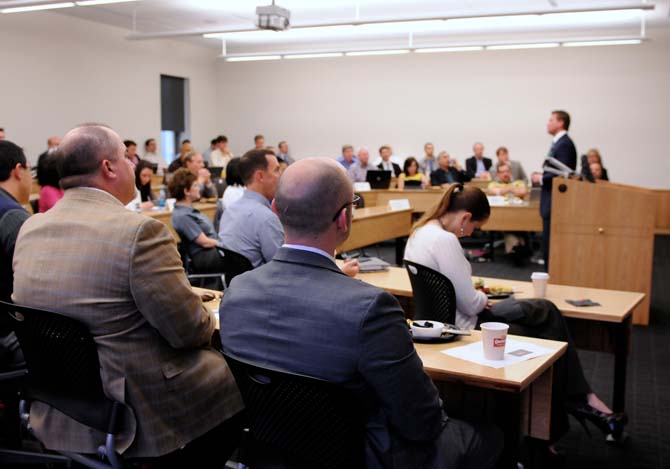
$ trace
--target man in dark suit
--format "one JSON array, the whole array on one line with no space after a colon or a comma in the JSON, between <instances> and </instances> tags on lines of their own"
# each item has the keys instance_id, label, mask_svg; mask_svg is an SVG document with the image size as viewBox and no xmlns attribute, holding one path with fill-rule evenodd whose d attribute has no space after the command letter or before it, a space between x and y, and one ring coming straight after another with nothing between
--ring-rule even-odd
<instances>
[{"instance_id":1,"label":"man in dark suit","mask_svg":"<svg viewBox=\"0 0 670 469\"><path fill-rule=\"evenodd\" d=\"M473 151L474 155L466 160L466 173L470 179L475 178L490 180L491 178L489 171L492 165L492 161L490 158L484 157L484 148L483 144L478 142L473 145Z\"/></svg>"},{"instance_id":2,"label":"man in dark suit","mask_svg":"<svg viewBox=\"0 0 670 469\"><path fill-rule=\"evenodd\" d=\"M379 170L384 170L393 171L393 175L398 178L402 170L398 164L394 163L390 160L392 153L391 147L387 145L384 145L379 148L379 152L382 162L377 166Z\"/></svg>"},{"instance_id":3,"label":"man in dark suit","mask_svg":"<svg viewBox=\"0 0 670 469\"><path fill-rule=\"evenodd\" d=\"M288 167L280 180L273 205L285 230L286 243L269 263L234 278L220 307L220 330L224 350L235 357L267 367L319 378L348 387L369 404L366 438L367 468L396 467L438 468L453 467L485 468L494 465L501 448L500 432L492 426L477 427L445 417L436 387L426 373L413 345L400 305L394 297L380 289L346 276L338 268L332 256L337 246L347 239L351 228L353 188L342 166L332 159L302 159Z\"/></svg>"},{"instance_id":4,"label":"man in dark suit","mask_svg":"<svg viewBox=\"0 0 670 469\"><path fill-rule=\"evenodd\" d=\"M430 176L432 186L437 186L446 187L450 184L456 182L462 183L471 180L467 176L466 172L460 167L455 159L450 159L450 155L445 151L441 151L438 157L438 168L431 173Z\"/></svg>"},{"instance_id":5,"label":"man in dark suit","mask_svg":"<svg viewBox=\"0 0 670 469\"><path fill-rule=\"evenodd\" d=\"M567 112L560 110L553 111L547 124L547 132L554 137L548 154L574 170L576 168L577 156L576 148L573 142L567 133L570 125L570 117ZM551 217L552 193L553 179L557 175L544 171L542 177L542 183L540 207L540 211L543 221L543 252L545 267L548 272L549 267L548 263L549 257L550 239Z\"/></svg>"}]
</instances>

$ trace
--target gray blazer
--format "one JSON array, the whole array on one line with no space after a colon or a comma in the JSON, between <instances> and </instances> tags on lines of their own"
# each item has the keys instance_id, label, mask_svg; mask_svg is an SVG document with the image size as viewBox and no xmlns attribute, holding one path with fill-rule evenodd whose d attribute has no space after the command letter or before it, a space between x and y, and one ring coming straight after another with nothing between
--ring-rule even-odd
<instances>
[{"instance_id":1,"label":"gray blazer","mask_svg":"<svg viewBox=\"0 0 670 469\"><path fill-rule=\"evenodd\" d=\"M329 259L321 254L282 247L269 263L235 278L223 299L220 310L220 329L223 346L228 354L266 366L320 378L343 385L357 393L370 407L367 429L367 467L418 467L425 468L440 467L440 446L438 439L446 419L437 390L423 369L423 365L414 348L402 310L396 299L382 290L347 276Z\"/></svg>"}]
</instances>

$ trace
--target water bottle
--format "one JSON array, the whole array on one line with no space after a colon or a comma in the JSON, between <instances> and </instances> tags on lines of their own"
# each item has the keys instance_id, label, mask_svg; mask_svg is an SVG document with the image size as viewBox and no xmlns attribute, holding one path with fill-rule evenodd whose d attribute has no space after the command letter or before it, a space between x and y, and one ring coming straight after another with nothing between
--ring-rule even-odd
<instances>
[{"instance_id":1,"label":"water bottle","mask_svg":"<svg viewBox=\"0 0 670 469\"><path fill-rule=\"evenodd\" d=\"M164 185L161 185L160 188L159 192L158 205L160 208L165 208L166 202L166 197L167 195L166 190Z\"/></svg>"}]
</instances>

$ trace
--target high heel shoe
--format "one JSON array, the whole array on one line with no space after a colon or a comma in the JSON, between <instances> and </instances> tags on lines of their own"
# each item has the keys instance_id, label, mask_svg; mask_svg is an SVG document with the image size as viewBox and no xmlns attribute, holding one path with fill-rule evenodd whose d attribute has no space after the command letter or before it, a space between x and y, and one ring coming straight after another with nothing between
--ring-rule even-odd
<instances>
[{"instance_id":1,"label":"high heel shoe","mask_svg":"<svg viewBox=\"0 0 670 469\"><path fill-rule=\"evenodd\" d=\"M568 403L568 412L576 418L584 428L588 435L592 436L585 422L587 420L596 426L606 437L606 442L621 443L626 440L628 436L624 431L624 427L628 422L627 416L623 413L618 413L606 414L592 407L586 401Z\"/></svg>"}]
</instances>

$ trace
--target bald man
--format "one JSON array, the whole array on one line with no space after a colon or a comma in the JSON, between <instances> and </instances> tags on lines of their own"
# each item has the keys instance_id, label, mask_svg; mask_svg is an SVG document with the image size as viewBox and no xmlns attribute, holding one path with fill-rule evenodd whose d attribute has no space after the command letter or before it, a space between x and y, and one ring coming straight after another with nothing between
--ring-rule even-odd
<instances>
[{"instance_id":1,"label":"bald man","mask_svg":"<svg viewBox=\"0 0 670 469\"><path fill-rule=\"evenodd\" d=\"M343 167L333 159L312 158L300 160L288 167L280 179L273 205L286 233L286 241L270 262L259 268L236 277L227 290L220 308L221 336L225 351L241 359L267 367L319 378L351 389L362 401L371 403L366 432L366 467L485 468L494 466L501 448L500 432L490 427L478 428L446 417L436 388L426 373L413 345L402 310L395 297L377 288L346 276L338 269L333 256L336 247L347 239L351 230L353 195L352 185Z\"/></svg>"},{"instance_id":2,"label":"bald man","mask_svg":"<svg viewBox=\"0 0 670 469\"><path fill-rule=\"evenodd\" d=\"M348 169L348 175L351 181L355 183L358 182L365 182L366 180L368 170L378 170L375 166L370 163L369 158L369 150L365 147L360 147L357 153L357 161L351 164L351 165Z\"/></svg>"},{"instance_id":3,"label":"bald man","mask_svg":"<svg viewBox=\"0 0 670 469\"><path fill-rule=\"evenodd\" d=\"M14 256L14 303L58 312L83 323L96 341L100 361L102 384L106 395L125 405L124 426L116 441L117 449L127 458L160 458L160 467L216 467L230 455L237 445L242 423L240 414L243 405L234 380L222 356L209 345L216 326L216 317L192 290L186 278L173 236L162 222L124 208L135 196L135 177L132 163L124 156L125 147L118 134L106 126L90 124L75 128L66 134L57 154L64 196L58 204L46 213L32 216L24 223L17 241ZM105 435L85 426L44 404L35 401L30 410L30 422L40 441L49 449L95 453Z\"/></svg>"}]
</instances>

